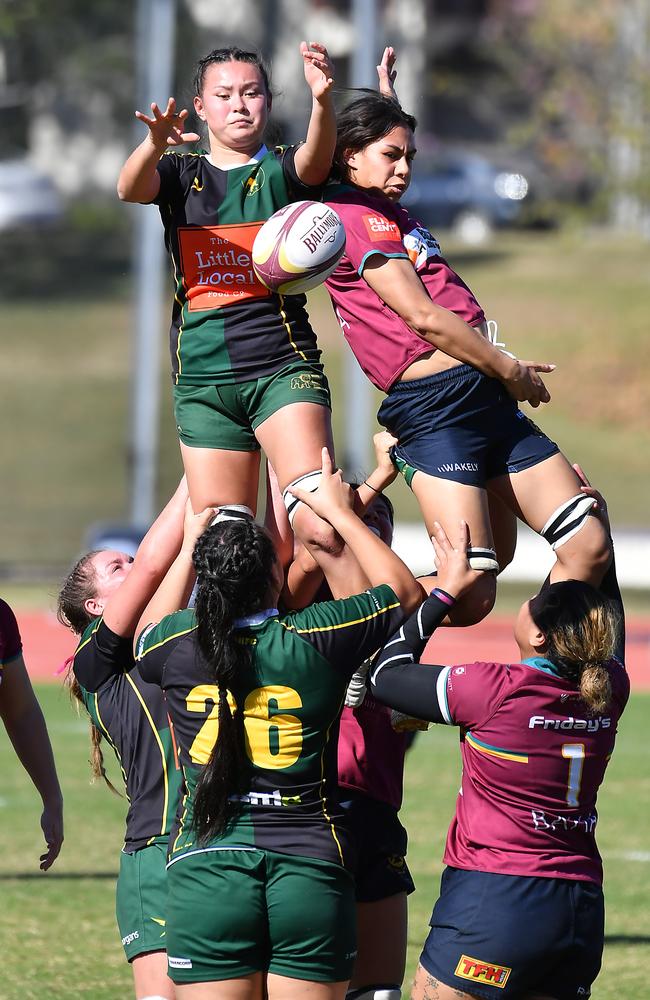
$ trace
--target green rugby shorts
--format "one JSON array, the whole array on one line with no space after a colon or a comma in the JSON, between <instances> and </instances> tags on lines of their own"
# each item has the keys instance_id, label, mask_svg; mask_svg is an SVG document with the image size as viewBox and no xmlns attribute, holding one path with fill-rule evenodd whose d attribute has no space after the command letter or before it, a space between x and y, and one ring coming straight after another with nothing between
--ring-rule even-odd
<instances>
[{"instance_id":1,"label":"green rugby shorts","mask_svg":"<svg viewBox=\"0 0 650 1000\"><path fill-rule=\"evenodd\" d=\"M177 984L233 979L264 971L301 980L331 983L350 979L356 953L356 931L353 875L340 866L321 860L249 848L210 848L184 854L168 866L169 899L167 933L169 976Z\"/></svg>"},{"instance_id":2,"label":"green rugby shorts","mask_svg":"<svg viewBox=\"0 0 650 1000\"><path fill-rule=\"evenodd\" d=\"M167 874L166 870L167 842L153 844L131 853L121 852L120 867L116 891L116 915L123 946L128 962L142 954L166 949Z\"/></svg>"},{"instance_id":3,"label":"green rugby shorts","mask_svg":"<svg viewBox=\"0 0 650 1000\"><path fill-rule=\"evenodd\" d=\"M295 362L271 375L246 382L227 385L174 385L173 390L175 419L180 440L185 446L251 452L259 449L254 430L279 409L296 402L312 402L331 408L330 390L322 365L302 362Z\"/></svg>"}]
</instances>

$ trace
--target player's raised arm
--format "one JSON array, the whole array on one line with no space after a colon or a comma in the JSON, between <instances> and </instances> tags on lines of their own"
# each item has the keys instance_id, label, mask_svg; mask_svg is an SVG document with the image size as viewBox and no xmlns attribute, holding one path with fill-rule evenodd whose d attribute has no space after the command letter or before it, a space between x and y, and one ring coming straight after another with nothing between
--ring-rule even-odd
<instances>
[{"instance_id":1,"label":"player's raised arm","mask_svg":"<svg viewBox=\"0 0 650 1000\"><path fill-rule=\"evenodd\" d=\"M335 470L327 448L322 449L322 481L314 493L293 489L294 495L331 524L344 540L359 564L372 587L385 583L390 586L407 612L413 609L421 602L422 592L411 572L398 556L373 533L353 511L353 491L343 480L340 470Z\"/></svg>"},{"instance_id":2,"label":"player's raised arm","mask_svg":"<svg viewBox=\"0 0 650 1000\"><path fill-rule=\"evenodd\" d=\"M118 179L117 190L120 199L127 202L148 203L154 200L160 190L160 180L156 167L160 158L167 148L179 146L187 142L195 142L201 137L196 133L182 131L189 112L186 108L177 113L175 99L169 98L165 111L161 111L156 103L151 104L151 117L137 110L134 115L148 126L149 131L145 138L131 154L123 166Z\"/></svg>"},{"instance_id":3,"label":"player's raised arm","mask_svg":"<svg viewBox=\"0 0 650 1000\"><path fill-rule=\"evenodd\" d=\"M304 64L305 78L312 94L312 109L305 142L298 149L295 156L295 168L300 179L304 184L316 186L325 183L330 172L336 141L336 119L331 92L333 85L334 69L325 46L315 42L308 44L304 41L299 45Z\"/></svg>"}]
</instances>

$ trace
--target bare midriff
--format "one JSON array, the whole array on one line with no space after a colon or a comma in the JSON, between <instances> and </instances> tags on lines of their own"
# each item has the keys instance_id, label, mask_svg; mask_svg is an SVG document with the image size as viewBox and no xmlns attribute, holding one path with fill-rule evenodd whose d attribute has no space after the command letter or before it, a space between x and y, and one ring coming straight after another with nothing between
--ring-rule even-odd
<instances>
[{"instance_id":1,"label":"bare midriff","mask_svg":"<svg viewBox=\"0 0 650 1000\"><path fill-rule=\"evenodd\" d=\"M408 381L423 378L458 366L463 363L439 350L434 349L429 352L419 356L403 373L398 381ZM482 322L474 327L478 334L488 339L487 322Z\"/></svg>"}]
</instances>

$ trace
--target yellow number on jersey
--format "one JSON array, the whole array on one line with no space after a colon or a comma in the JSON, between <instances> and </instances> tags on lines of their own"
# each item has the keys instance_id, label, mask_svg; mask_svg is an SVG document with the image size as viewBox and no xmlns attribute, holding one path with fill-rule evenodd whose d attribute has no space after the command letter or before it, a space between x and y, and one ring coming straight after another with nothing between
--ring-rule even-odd
<instances>
[{"instance_id":1,"label":"yellow number on jersey","mask_svg":"<svg viewBox=\"0 0 650 1000\"><path fill-rule=\"evenodd\" d=\"M190 757L193 763L204 765L208 762L218 734L218 702L219 692L217 686L205 684L193 688L186 697L186 706L188 711L204 714L207 710L208 703L212 702L212 707L205 721L194 740L190 749ZM236 703L228 691L228 702L233 713L236 708Z\"/></svg>"},{"instance_id":2,"label":"yellow number on jersey","mask_svg":"<svg viewBox=\"0 0 650 1000\"><path fill-rule=\"evenodd\" d=\"M281 769L289 767L297 761L301 753L303 740L301 720L293 715L281 713L279 709L296 709L302 707L302 701L297 691L288 687L280 686L267 686L251 691L244 702L244 726L246 737L246 750L249 757L255 765L262 768Z\"/></svg>"},{"instance_id":3,"label":"yellow number on jersey","mask_svg":"<svg viewBox=\"0 0 650 1000\"><path fill-rule=\"evenodd\" d=\"M281 769L289 767L297 761L302 750L302 727L299 717L283 713L279 709L294 709L302 707L302 702L297 690L282 686L267 686L251 691L244 702L244 725L247 756L257 767L272 769ZM190 749L190 757L193 763L206 765L218 736L218 686L205 684L194 687L187 696L186 705L188 712L206 713L210 702L212 706ZM233 714L237 707L232 695L228 691L228 703Z\"/></svg>"}]
</instances>

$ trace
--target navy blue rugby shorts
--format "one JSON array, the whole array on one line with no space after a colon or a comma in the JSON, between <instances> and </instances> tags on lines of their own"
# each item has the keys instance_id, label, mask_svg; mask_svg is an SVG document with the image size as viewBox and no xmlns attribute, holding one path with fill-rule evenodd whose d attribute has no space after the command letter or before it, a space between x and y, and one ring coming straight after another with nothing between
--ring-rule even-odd
<instances>
[{"instance_id":1,"label":"navy blue rugby shorts","mask_svg":"<svg viewBox=\"0 0 650 1000\"><path fill-rule=\"evenodd\" d=\"M554 997L558 1000L587 1000L591 994L591 986L600 970L604 938L604 905L602 887L593 882L558 878L512 876L448 868L443 871L440 897L434 907L430 923L431 929L420 957L420 963L431 976L452 988L483 998L517 998L531 993Z\"/></svg>"},{"instance_id":2,"label":"navy blue rugby shorts","mask_svg":"<svg viewBox=\"0 0 650 1000\"><path fill-rule=\"evenodd\" d=\"M487 377L469 365L461 365L425 378L398 382L391 387L378 412L378 421L400 440L393 452L394 460L410 487L415 472L422 471L428 475L482 488L494 478L524 470L538 464L559 451L558 447L522 412L499 380Z\"/></svg>"},{"instance_id":3,"label":"navy blue rugby shorts","mask_svg":"<svg viewBox=\"0 0 650 1000\"><path fill-rule=\"evenodd\" d=\"M402 893L411 894L415 888L406 860L408 836L398 817L398 811L390 805L372 798L361 792L342 787L338 792L343 799L339 804L345 815L347 827L356 839L358 846L357 866L355 873L355 897L357 902L374 902Z\"/></svg>"}]
</instances>

